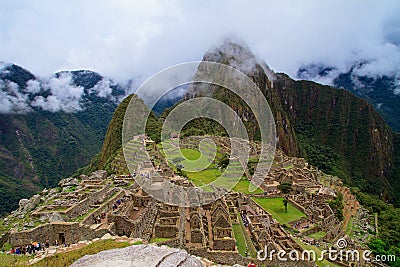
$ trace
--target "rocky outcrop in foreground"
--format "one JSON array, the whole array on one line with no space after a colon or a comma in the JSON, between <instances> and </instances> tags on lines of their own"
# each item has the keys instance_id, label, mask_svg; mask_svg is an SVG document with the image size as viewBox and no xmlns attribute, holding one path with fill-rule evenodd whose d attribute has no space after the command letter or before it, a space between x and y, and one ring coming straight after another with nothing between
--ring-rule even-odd
<instances>
[{"instance_id":1,"label":"rocky outcrop in foreground","mask_svg":"<svg viewBox=\"0 0 400 267\"><path fill-rule=\"evenodd\" d=\"M141 266L151 267L155 266L162 267L173 267L177 266L186 267L201 267L202 263L195 257L190 255L185 251L183 250L165 247L159 247L152 245L136 245L125 248L103 251L94 255L86 255L72 264L71 267L84 267L88 266L99 267L117 266L122 267L143 267Z\"/></svg>"}]
</instances>

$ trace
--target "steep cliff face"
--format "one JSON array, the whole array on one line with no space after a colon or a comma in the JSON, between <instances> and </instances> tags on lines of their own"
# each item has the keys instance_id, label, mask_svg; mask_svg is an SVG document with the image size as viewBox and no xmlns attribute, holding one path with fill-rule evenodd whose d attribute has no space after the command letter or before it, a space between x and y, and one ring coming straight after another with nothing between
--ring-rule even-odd
<instances>
[{"instance_id":1,"label":"steep cliff face","mask_svg":"<svg viewBox=\"0 0 400 267\"><path fill-rule=\"evenodd\" d=\"M138 96L130 95L121 102L115 111L112 118L107 131L103 144L100 156L97 166L99 169L103 169L106 165L107 161L113 158L116 152L121 148L122 142L122 134L123 124L125 113L132 98Z\"/></svg>"},{"instance_id":2,"label":"steep cliff face","mask_svg":"<svg viewBox=\"0 0 400 267\"><path fill-rule=\"evenodd\" d=\"M279 74L276 85L284 109L287 113L293 125L302 150L301 153L312 162L326 171L339 175L348 183L359 187L369 192L377 194L381 193L384 188L390 188L388 180L392 161L395 153L393 145L394 133L368 102L344 90L330 87L307 81L295 81L283 74Z\"/></svg>"}]
</instances>

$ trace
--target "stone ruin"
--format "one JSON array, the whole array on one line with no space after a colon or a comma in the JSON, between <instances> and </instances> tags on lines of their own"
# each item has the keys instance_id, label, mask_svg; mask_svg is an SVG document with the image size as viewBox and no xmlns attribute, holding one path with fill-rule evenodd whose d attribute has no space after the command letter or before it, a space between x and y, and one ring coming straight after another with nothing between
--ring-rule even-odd
<instances>
[{"instance_id":1,"label":"stone ruin","mask_svg":"<svg viewBox=\"0 0 400 267\"><path fill-rule=\"evenodd\" d=\"M66 244L76 243L81 240L90 240L107 234L140 238L146 243L150 242L154 239L164 240L162 243L175 247L185 248L192 254L209 258L221 263L244 262L248 260L241 256L236 245L236 238L233 225L241 226L249 250L257 251L267 247L271 250L302 251L301 247L293 240L290 234L248 195L231 191L216 201L209 204L195 207L179 207L159 202L140 188L136 182L137 177L148 179L150 183L160 183L152 179L152 171L158 168L158 172L165 173L171 182L188 187L194 186L187 179L174 174L168 177L171 173L168 165L157 165L152 161L143 161L136 165L136 171L132 173L107 176L105 171L97 171L88 176L82 175L77 178L63 179L59 184L61 190L45 190L28 200L21 200L19 210L14 215L29 213L31 222L28 227L11 229L6 239L13 246L25 245L35 241ZM327 200L333 199L336 195L336 191L321 183L322 173L306 163L304 159L288 158L278 150L270 172L261 177L264 181L261 188L268 194L257 195L257 197L277 197L282 196L278 189L279 184L287 182L292 183L293 191L288 196L288 200L297 208L306 214L307 218L300 222L308 221L317 226L311 231L305 231L306 235L319 230L327 231L326 240L333 240L342 231L343 227L327 204ZM143 154L135 153L131 156L143 160ZM341 189L348 199L353 195Z\"/></svg>"}]
</instances>

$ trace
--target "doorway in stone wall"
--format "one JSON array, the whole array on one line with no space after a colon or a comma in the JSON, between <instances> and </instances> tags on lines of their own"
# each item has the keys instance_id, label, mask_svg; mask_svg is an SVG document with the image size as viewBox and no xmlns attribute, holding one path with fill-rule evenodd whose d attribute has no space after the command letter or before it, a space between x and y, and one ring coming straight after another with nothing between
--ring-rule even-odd
<instances>
[{"instance_id":1,"label":"doorway in stone wall","mask_svg":"<svg viewBox=\"0 0 400 267\"><path fill-rule=\"evenodd\" d=\"M65 244L65 238L64 233L60 233L59 232L58 237L60 244Z\"/></svg>"}]
</instances>

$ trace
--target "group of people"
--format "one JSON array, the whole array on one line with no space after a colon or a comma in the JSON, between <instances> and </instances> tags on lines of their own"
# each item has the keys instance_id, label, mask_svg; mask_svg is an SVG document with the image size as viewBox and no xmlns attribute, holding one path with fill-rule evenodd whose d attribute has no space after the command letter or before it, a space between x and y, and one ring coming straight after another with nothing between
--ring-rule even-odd
<instances>
[{"instance_id":1,"label":"group of people","mask_svg":"<svg viewBox=\"0 0 400 267\"><path fill-rule=\"evenodd\" d=\"M118 207L120 205L124 202L124 197L120 199L119 199L114 203L112 207L113 211L115 211Z\"/></svg>"},{"instance_id":2,"label":"group of people","mask_svg":"<svg viewBox=\"0 0 400 267\"><path fill-rule=\"evenodd\" d=\"M106 212L102 212L101 214L96 217L93 215L94 219L94 223L96 224L100 224L102 219L105 219L106 217Z\"/></svg>"},{"instance_id":3,"label":"group of people","mask_svg":"<svg viewBox=\"0 0 400 267\"><path fill-rule=\"evenodd\" d=\"M247 213L243 210L241 213L241 218L245 227L247 227L249 224L248 218L247 217Z\"/></svg>"},{"instance_id":4,"label":"group of people","mask_svg":"<svg viewBox=\"0 0 400 267\"><path fill-rule=\"evenodd\" d=\"M14 248L13 247L10 251L11 254L24 255L27 253L30 254L36 253L34 252L39 251L43 251L47 248L49 248L49 242L47 241L43 244L39 242L34 242L25 246L21 246Z\"/></svg>"}]
</instances>

